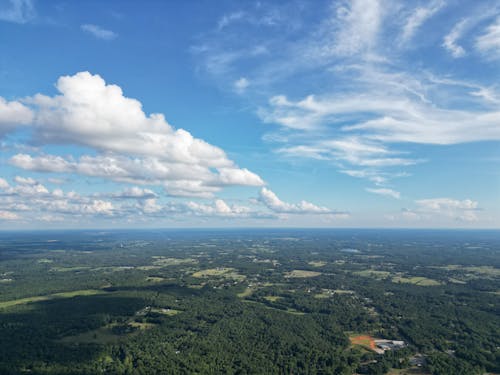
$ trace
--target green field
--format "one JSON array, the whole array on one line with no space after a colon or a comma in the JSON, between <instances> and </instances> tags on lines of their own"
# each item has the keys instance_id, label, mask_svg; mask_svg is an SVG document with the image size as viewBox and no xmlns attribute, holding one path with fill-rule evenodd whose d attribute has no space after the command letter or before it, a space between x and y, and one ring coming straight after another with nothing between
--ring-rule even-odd
<instances>
[{"instance_id":1,"label":"green field","mask_svg":"<svg viewBox=\"0 0 500 375\"><path fill-rule=\"evenodd\" d=\"M0 302L0 309L9 307L19 305L49 300L57 298L71 298L77 296L88 296L107 293L103 290L87 289L83 289L85 290L80 290L68 292L64 292L56 293L44 296L37 296L29 297L13 300Z\"/></svg>"},{"instance_id":2,"label":"green field","mask_svg":"<svg viewBox=\"0 0 500 375\"><path fill-rule=\"evenodd\" d=\"M438 281L424 277L404 277L398 276L392 278L392 282L397 283L407 283L416 285L421 286L438 286L443 284Z\"/></svg>"},{"instance_id":3,"label":"green field","mask_svg":"<svg viewBox=\"0 0 500 375\"><path fill-rule=\"evenodd\" d=\"M285 276L287 278L306 278L315 277L321 275L321 272L312 271L304 270L293 270L291 271L286 273Z\"/></svg>"},{"instance_id":4,"label":"green field","mask_svg":"<svg viewBox=\"0 0 500 375\"><path fill-rule=\"evenodd\" d=\"M221 267L216 268L208 269L198 271L192 274L192 277L199 278L222 277L226 279L231 279L241 281L245 279L245 276L240 274L233 268Z\"/></svg>"},{"instance_id":5,"label":"green field","mask_svg":"<svg viewBox=\"0 0 500 375\"><path fill-rule=\"evenodd\" d=\"M386 271L382 271L370 269L365 270L353 272L356 276L357 275L364 277L370 277L375 279L379 279L379 280L388 278L391 274L390 272Z\"/></svg>"},{"instance_id":6,"label":"green field","mask_svg":"<svg viewBox=\"0 0 500 375\"><path fill-rule=\"evenodd\" d=\"M308 264L314 267L322 267L326 265L327 263L328 262L320 261L311 261L309 262L308 263Z\"/></svg>"}]
</instances>

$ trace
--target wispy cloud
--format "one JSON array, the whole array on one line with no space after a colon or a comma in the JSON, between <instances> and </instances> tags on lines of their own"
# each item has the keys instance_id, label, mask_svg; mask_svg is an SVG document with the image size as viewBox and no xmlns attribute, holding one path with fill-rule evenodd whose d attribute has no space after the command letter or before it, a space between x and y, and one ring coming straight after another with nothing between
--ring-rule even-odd
<instances>
[{"instance_id":1,"label":"wispy cloud","mask_svg":"<svg viewBox=\"0 0 500 375\"><path fill-rule=\"evenodd\" d=\"M99 39L106 40L112 40L118 37L117 33L113 31L105 29L97 25L93 24L82 24L81 27L82 30L90 34Z\"/></svg>"},{"instance_id":2,"label":"wispy cloud","mask_svg":"<svg viewBox=\"0 0 500 375\"><path fill-rule=\"evenodd\" d=\"M418 7L415 9L413 11L407 19L405 24L403 28L403 32L401 37L403 44L411 40L417 31L426 21L437 13L441 9L445 6L445 2L442 0L435 0L430 2L427 6Z\"/></svg>"},{"instance_id":3,"label":"wispy cloud","mask_svg":"<svg viewBox=\"0 0 500 375\"><path fill-rule=\"evenodd\" d=\"M489 25L479 37L477 37L475 45L478 50L489 58L500 58L500 15L494 22Z\"/></svg>"},{"instance_id":4,"label":"wispy cloud","mask_svg":"<svg viewBox=\"0 0 500 375\"><path fill-rule=\"evenodd\" d=\"M10 0L8 5L4 5L4 7L0 8L0 20L5 21L23 24L28 22L34 19L36 15L35 7L32 0Z\"/></svg>"},{"instance_id":5,"label":"wispy cloud","mask_svg":"<svg viewBox=\"0 0 500 375\"><path fill-rule=\"evenodd\" d=\"M366 188L366 191L376 194L388 197L391 197L395 199L400 199L401 197L401 193L392 189L386 188Z\"/></svg>"},{"instance_id":6,"label":"wispy cloud","mask_svg":"<svg viewBox=\"0 0 500 375\"><path fill-rule=\"evenodd\" d=\"M468 25L468 20L462 20L458 22L444 38L443 47L449 51L454 58L458 58L463 57L466 53L465 49L460 45L459 46L458 41L461 37Z\"/></svg>"},{"instance_id":7,"label":"wispy cloud","mask_svg":"<svg viewBox=\"0 0 500 375\"><path fill-rule=\"evenodd\" d=\"M219 31L226 27L232 23L240 20L244 18L246 12L240 11L237 12L235 12L223 15L218 22L217 26Z\"/></svg>"},{"instance_id":8,"label":"wispy cloud","mask_svg":"<svg viewBox=\"0 0 500 375\"><path fill-rule=\"evenodd\" d=\"M341 2L338 6L334 8L334 14L332 18L326 21L324 26L326 35L330 34L330 38L322 49L325 54L335 53L341 55L350 55L361 52L366 53L370 51L376 44L384 14L384 9L379 0L354 0L350 2Z\"/></svg>"}]
</instances>

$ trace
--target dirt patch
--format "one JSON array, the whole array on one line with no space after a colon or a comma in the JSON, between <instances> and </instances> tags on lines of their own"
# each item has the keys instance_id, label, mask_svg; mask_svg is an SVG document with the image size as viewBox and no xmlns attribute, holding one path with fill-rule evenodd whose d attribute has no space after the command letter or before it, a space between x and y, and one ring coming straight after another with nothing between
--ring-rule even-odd
<instances>
[{"instance_id":1,"label":"dirt patch","mask_svg":"<svg viewBox=\"0 0 500 375\"><path fill-rule=\"evenodd\" d=\"M358 335L356 336L351 336L350 339L352 345L355 345L364 347L371 350L375 350L376 349L376 345L373 337L372 337L368 335Z\"/></svg>"}]
</instances>

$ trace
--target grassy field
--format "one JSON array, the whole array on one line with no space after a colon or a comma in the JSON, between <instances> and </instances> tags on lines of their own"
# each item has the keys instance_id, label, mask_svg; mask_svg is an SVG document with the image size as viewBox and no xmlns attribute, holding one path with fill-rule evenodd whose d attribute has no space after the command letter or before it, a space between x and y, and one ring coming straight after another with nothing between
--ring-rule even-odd
<instances>
[{"instance_id":1,"label":"grassy field","mask_svg":"<svg viewBox=\"0 0 500 375\"><path fill-rule=\"evenodd\" d=\"M365 277L369 277L374 278L379 280L387 278L391 275L391 273L387 271L382 271L370 269L365 269L367 270L358 271L354 272L354 274Z\"/></svg>"},{"instance_id":2,"label":"grassy field","mask_svg":"<svg viewBox=\"0 0 500 375\"><path fill-rule=\"evenodd\" d=\"M227 279L231 279L240 281L245 279L245 276L237 273L235 269L231 268L224 267L215 268L202 270L196 272L191 275L194 277L199 278L222 277Z\"/></svg>"},{"instance_id":3,"label":"grassy field","mask_svg":"<svg viewBox=\"0 0 500 375\"><path fill-rule=\"evenodd\" d=\"M237 294L238 297L241 298L245 298L251 295L256 289L251 287L247 287L243 292Z\"/></svg>"},{"instance_id":4,"label":"grassy field","mask_svg":"<svg viewBox=\"0 0 500 375\"><path fill-rule=\"evenodd\" d=\"M314 295L314 298L320 299L324 299L331 298L333 295L333 293L329 292L322 292Z\"/></svg>"},{"instance_id":5,"label":"grassy field","mask_svg":"<svg viewBox=\"0 0 500 375\"><path fill-rule=\"evenodd\" d=\"M275 302L281 298L280 296L265 296L264 299L266 299L266 300L271 302Z\"/></svg>"},{"instance_id":6,"label":"grassy field","mask_svg":"<svg viewBox=\"0 0 500 375\"><path fill-rule=\"evenodd\" d=\"M83 266L67 267L55 266L50 269L50 271L59 272L70 272L85 271L90 269L92 267L88 266Z\"/></svg>"},{"instance_id":7,"label":"grassy field","mask_svg":"<svg viewBox=\"0 0 500 375\"><path fill-rule=\"evenodd\" d=\"M350 290L337 289L333 290L329 289L323 289L322 292L314 295L315 298L328 298L332 297L336 294L354 294L354 291Z\"/></svg>"},{"instance_id":8,"label":"grassy field","mask_svg":"<svg viewBox=\"0 0 500 375\"><path fill-rule=\"evenodd\" d=\"M151 308L150 311L151 313L155 313L169 316L173 316L178 314L182 312L183 311L173 309L161 308Z\"/></svg>"},{"instance_id":9,"label":"grassy field","mask_svg":"<svg viewBox=\"0 0 500 375\"><path fill-rule=\"evenodd\" d=\"M322 267L326 265L327 263L328 262L320 261L311 261L309 262L308 263L308 264L314 267Z\"/></svg>"},{"instance_id":10,"label":"grassy field","mask_svg":"<svg viewBox=\"0 0 500 375\"><path fill-rule=\"evenodd\" d=\"M64 337L58 341L67 344L114 344L126 339L132 335L136 334L142 331L156 327L157 324L131 321L126 324L133 331L122 334L113 333L113 328L119 325L118 323L112 323L97 329L75 335Z\"/></svg>"},{"instance_id":11,"label":"grassy field","mask_svg":"<svg viewBox=\"0 0 500 375\"><path fill-rule=\"evenodd\" d=\"M166 266L172 266L190 264L194 264L198 263L198 260L191 258L172 258L160 256L153 256L152 258L154 259L153 263L154 265L163 267Z\"/></svg>"},{"instance_id":12,"label":"grassy field","mask_svg":"<svg viewBox=\"0 0 500 375\"><path fill-rule=\"evenodd\" d=\"M444 269L451 271L462 271L473 274L482 276L491 277L500 277L500 269L492 266L472 266L452 265L448 265L443 267L438 267Z\"/></svg>"},{"instance_id":13,"label":"grassy field","mask_svg":"<svg viewBox=\"0 0 500 375\"><path fill-rule=\"evenodd\" d=\"M437 286L442 285L439 281L431 279L424 277L404 277L399 276L392 278L392 282L397 283L408 283L420 286Z\"/></svg>"},{"instance_id":14,"label":"grassy field","mask_svg":"<svg viewBox=\"0 0 500 375\"><path fill-rule=\"evenodd\" d=\"M67 292L56 293L44 296L37 296L29 297L13 300L8 301L0 302L0 309L22 304L25 304L49 300L57 298L71 298L77 296L87 296L107 293L103 290L87 289L84 290L79 290L75 291Z\"/></svg>"},{"instance_id":15,"label":"grassy field","mask_svg":"<svg viewBox=\"0 0 500 375\"><path fill-rule=\"evenodd\" d=\"M285 276L287 278L304 278L315 277L321 275L321 272L312 271L304 270L293 270L291 271L286 273Z\"/></svg>"},{"instance_id":16,"label":"grassy field","mask_svg":"<svg viewBox=\"0 0 500 375\"><path fill-rule=\"evenodd\" d=\"M152 283L158 283L162 282L167 279L161 277L151 276L147 276L149 277L146 277L146 281Z\"/></svg>"},{"instance_id":17,"label":"grassy field","mask_svg":"<svg viewBox=\"0 0 500 375\"><path fill-rule=\"evenodd\" d=\"M244 303L247 303L262 307L264 308L278 311L295 315L305 315L305 313L292 308L282 309L264 304L265 303L249 300L243 300Z\"/></svg>"}]
</instances>

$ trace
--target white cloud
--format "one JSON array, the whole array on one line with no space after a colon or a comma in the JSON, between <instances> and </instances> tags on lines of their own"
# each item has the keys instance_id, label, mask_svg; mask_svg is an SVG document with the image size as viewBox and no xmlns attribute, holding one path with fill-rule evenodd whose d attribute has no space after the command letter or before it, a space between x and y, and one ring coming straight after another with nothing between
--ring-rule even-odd
<instances>
[{"instance_id":1,"label":"white cloud","mask_svg":"<svg viewBox=\"0 0 500 375\"><path fill-rule=\"evenodd\" d=\"M9 188L10 185L9 184L5 179L1 178L0 179L0 189L5 189Z\"/></svg>"},{"instance_id":2,"label":"white cloud","mask_svg":"<svg viewBox=\"0 0 500 375\"><path fill-rule=\"evenodd\" d=\"M423 199L415 201L417 208L415 211L407 210L416 218L423 218L436 216L443 216L455 220L469 222L474 222L479 220L478 213L480 210L478 207L478 202L468 199L460 200L449 198L433 198L431 199Z\"/></svg>"},{"instance_id":3,"label":"white cloud","mask_svg":"<svg viewBox=\"0 0 500 375\"><path fill-rule=\"evenodd\" d=\"M421 162L421 160L406 158L394 157L395 153L382 146L377 144L372 141L356 137L345 137L345 138L326 140L314 140L311 147L303 146L297 146L285 147L278 149L279 153L289 156L314 158L320 160L338 160L346 162L352 165L364 167L380 167L403 166L413 165Z\"/></svg>"},{"instance_id":4,"label":"white cloud","mask_svg":"<svg viewBox=\"0 0 500 375\"><path fill-rule=\"evenodd\" d=\"M198 215L219 216L247 216L251 211L248 207L236 206L229 206L226 202L221 199L218 199L214 201L213 205L202 204L191 201L186 204L186 205L191 212Z\"/></svg>"},{"instance_id":5,"label":"white cloud","mask_svg":"<svg viewBox=\"0 0 500 375\"><path fill-rule=\"evenodd\" d=\"M400 199L401 195L400 192L396 191L392 189L386 188L366 188L366 191L376 194L384 196L391 197L396 199Z\"/></svg>"},{"instance_id":6,"label":"white cloud","mask_svg":"<svg viewBox=\"0 0 500 375\"><path fill-rule=\"evenodd\" d=\"M293 204L285 202L279 199L276 194L267 188L263 187L260 192L259 200L266 206L271 210L277 213L300 214L331 214L335 212L325 207L317 206L311 203L306 201L302 201L297 204Z\"/></svg>"},{"instance_id":7,"label":"white cloud","mask_svg":"<svg viewBox=\"0 0 500 375\"><path fill-rule=\"evenodd\" d=\"M4 8L0 8L0 20L17 23L23 24L30 21L34 18L36 14L34 6L32 0L10 0L10 5ZM7 1L3 2L7 4Z\"/></svg>"},{"instance_id":8,"label":"white cloud","mask_svg":"<svg viewBox=\"0 0 500 375\"><path fill-rule=\"evenodd\" d=\"M96 156L84 155L77 160L70 157L42 154L34 156L22 153L14 155L10 160L11 164L27 170L64 173L75 173L137 184L151 184L164 186L171 195L208 197L226 185L263 186L263 181L259 176L245 168L241 169L228 159L224 151L200 139L195 138L184 129L175 129L167 122L162 114L145 115L139 101L124 96L119 86L106 84L100 76L84 72L72 76L61 77L56 86L61 94L53 97L38 94L26 100L33 108L34 115L33 124L35 141L40 144L75 144L89 147L97 151Z\"/></svg>"},{"instance_id":9,"label":"white cloud","mask_svg":"<svg viewBox=\"0 0 500 375\"><path fill-rule=\"evenodd\" d=\"M223 15L219 21L218 22L218 29L219 31L228 26L234 22L241 20L245 17L245 13L242 11L237 11L239 12L235 12L228 14Z\"/></svg>"},{"instance_id":10,"label":"white cloud","mask_svg":"<svg viewBox=\"0 0 500 375\"><path fill-rule=\"evenodd\" d=\"M101 200L94 200L86 204L83 204L81 208L82 212L88 214L98 214L111 215L113 214L113 210L114 208L111 202L109 202Z\"/></svg>"},{"instance_id":11,"label":"white cloud","mask_svg":"<svg viewBox=\"0 0 500 375\"><path fill-rule=\"evenodd\" d=\"M476 40L475 47L489 58L496 58L500 57L500 15L494 23L490 24L486 29L483 34L479 36Z\"/></svg>"},{"instance_id":12,"label":"white cloud","mask_svg":"<svg viewBox=\"0 0 500 375\"><path fill-rule=\"evenodd\" d=\"M402 41L407 42L412 39L412 38L420 26L427 20L437 13L445 4L445 2L441 0L435 0L430 2L427 6L417 7L408 18L403 28Z\"/></svg>"},{"instance_id":13,"label":"white cloud","mask_svg":"<svg viewBox=\"0 0 500 375\"><path fill-rule=\"evenodd\" d=\"M38 182L32 178L29 177L15 176L14 181L19 184L24 185L38 185Z\"/></svg>"},{"instance_id":14,"label":"white cloud","mask_svg":"<svg viewBox=\"0 0 500 375\"><path fill-rule=\"evenodd\" d=\"M16 129L18 126L30 124L33 118L33 114L31 110L27 107L21 103L17 101L13 101L7 102L4 98L0 97L0 137L4 134Z\"/></svg>"},{"instance_id":15,"label":"white cloud","mask_svg":"<svg viewBox=\"0 0 500 375\"><path fill-rule=\"evenodd\" d=\"M425 199L417 200L416 202L418 206L425 210L439 211L452 209L471 210L476 210L478 207L478 202L467 199L463 200L459 200L448 198L435 198L431 199Z\"/></svg>"},{"instance_id":16,"label":"white cloud","mask_svg":"<svg viewBox=\"0 0 500 375\"><path fill-rule=\"evenodd\" d=\"M244 77L241 77L233 83L234 88L236 92L240 94L244 93L250 84L249 80L248 79Z\"/></svg>"},{"instance_id":17,"label":"white cloud","mask_svg":"<svg viewBox=\"0 0 500 375\"><path fill-rule=\"evenodd\" d=\"M458 41L461 37L465 30L468 25L468 20L462 20L456 24L448 34L444 37L443 46L446 49L451 53L454 58L458 58L463 57L466 53L464 48L458 44Z\"/></svg>"},{"instance_id":18,"label":"white cloud","mask_svg":"<svg viewBox=\"0 0 500 375\"><path fill-rule=\"evenodd\" d=\"M497 125L500 120L500 111L492 110L452 109L413 99L400 90L391 90L388 82L384 85L376 84L379 92L386 86L389 91L382 95L375 92L375 87L367 87L369 91L364 94L352 93L318 99L311 95L302 100L293 102L284 97L274 97L271 101L271 109L264 114L263 121L276 123L286 128L299 129L318 132L318 127L330 129L349 120L352 125L344 125L339 129L346 133L363 131L362 135L355 137L363 143L380 141L394 143L453 144L476 141L500 140L500 129ZM399 98L394 94L390 91L399 92ZM335 141L340 147L343 140ZM378 147L382 151L382 145L368 147Z\"/></svg>"},{"instance_id":19,"label":"white cloud","mask_svg":"<svg viewBox=\"0 0 500 375\"><path fill-rule=\"evenodd\" d=\"M135 186L131 187L129 187L120 192L110 195L114 198L127 199L146 199L150 200L157 197L156 193L149 189L143 189L139 187Z\"/></svg>"},{"instance_id":20,"label":"white cloud","mask_svg":"<svg viewBox=\"0 0 500 375\"><path fill-rule=\"evenodd\" d=\"M110 30L105 29L97 25L93 24L82 24L81 27L82 30L90 34L99 39L107 40L111 40L115 39L118 35L118 34Z\"/></svg>"},{"instance_id":21,"label":"white cloud","mask_svg":"<svg viewBox=\"0 0 500 375\"><path fill-rule=\"evenodd\" d=\"M324 27L328 30L334 30L333 40L326 47L322 52L344 55L351 55L357 53L367 53L376 43L383 16L383 9L381 3L377 0L353 0L349 2L343 1L335 8L335 15Z\"/></svg>"},{"instance_id":22,"label":"white cloud","mask_svg":"<svg viewBox=\"0 0 500 375\"><path fill-rule=\"evenodd\" d=\"M2 210L0 210L0 220L15 220L19 219L19 215L13 212L6 211Z\"/></svg>"}]
</instances>

